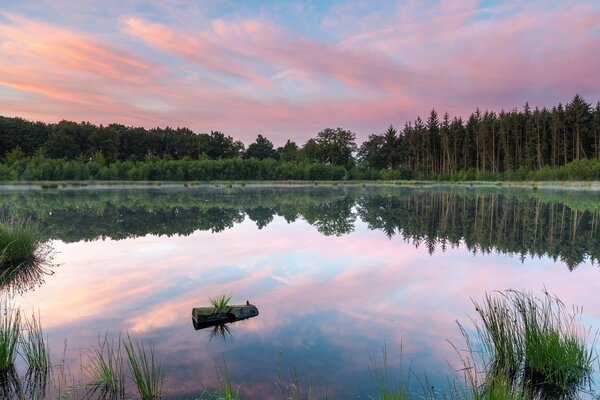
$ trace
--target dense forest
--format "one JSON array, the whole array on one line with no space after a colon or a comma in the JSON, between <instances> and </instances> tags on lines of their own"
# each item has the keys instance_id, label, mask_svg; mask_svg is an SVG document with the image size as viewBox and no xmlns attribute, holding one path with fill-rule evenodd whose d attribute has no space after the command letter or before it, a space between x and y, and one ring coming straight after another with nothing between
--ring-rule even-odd
<instances>
[{"instance_id":1,"label":"dense forest","mask_svg":"<svg viewBox=\"0 0 600 400\"><path fill-rule=\"evenodd\" d=\"M198 230L221 232L247 220L253 221L260 230L279 217L289 222L303 220L324 235L344 235L352 232L358 220L364 221L370 229L380 231L389 238L398 237L432 253L463 246L476 253L500 252L525 258L529 256L546 256L562 261L570 270L588 259L594 263L600 261L600 211L596 193L552 192L515 189L508 192L499 188L472 189L466 188L452 190L373 186L367 189L357 186L310 185L288 188L276 186L254 187L236 185L216 187L202 185L185 188L112 190L88 188L84 190L62 188L36 191L8 190L0 194L0 214L38 221L57 239L67 242L104 238L121 239L149 235L189 235Z\"/></svg>"},{"instance_id":2,"label":"dense forest","mask_svg":"<svg viewBox=\"0 0 600 400\"><path fill-rule=\"evenodd\" d=\"M302 145L290 140L277 149L270 140L260 134L249 146L221 132L196 133L186 128L162 128L148 129L112 124L106 126L64 121L54 124L27 121L20 118L0 117L0 180L67 180L71 179L136 180L294 179L299 180L332 179L434 179L455 180L478 179L600 179L600 102L593 106L577 94L567 105L559 104L551 109L531 109L527 103L521 111L476 111L464 120L460 117L441 116L433 109L425 121L419 117L413 122L408 122L400 132L391 125L384 133L370 135L359 147L353 132L340 128L322 130Z\"/></svg>"}]
</instances>

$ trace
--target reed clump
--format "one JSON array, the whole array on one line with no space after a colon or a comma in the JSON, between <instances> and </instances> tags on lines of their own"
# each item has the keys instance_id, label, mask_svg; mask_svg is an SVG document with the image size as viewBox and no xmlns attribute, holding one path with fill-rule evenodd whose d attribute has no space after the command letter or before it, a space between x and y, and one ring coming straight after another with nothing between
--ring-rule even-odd
<instances>
[{"instance_id":1,"label":"reed clump","mask_svg":"<svg viewBox=\"0 0 600 400\"><path fill-rule=\"evenodd\" d=\"M385 344L382 349L382 363L380 366L375 357L371 356L371 365L370 370L371 376L377 387L377 396L373 399L380 400L406 400L408 397L408 393L406 385L399 379L393 376L392 375L388 361L387 350Z\"/></svg>"},{"instance_id":2,"label":"reed clump","mask_svg":"<svg viewBox=\"0 0 600 400\"><path fill-rule=\"evenodd\" d=\"M231 301L232 296L224 294L214 297L210 297L209 300L213 310L213 314L223 313L224 312L228 311L229 305L230 299Z\"/></svg>"},{"instance_id":3,"label":"reed clump","mask_svg":"<svg viewBox=\"0 0 600 400\"><path fill-rule=\"evenodd\" d=\"M132 379L139 393L141 400L157 400L161 398L164 387L164 374L160 363L155 355L154 347L152 345L146 346L143 342L132 339L128 334L126 339L122 340L126 352L127 358L132 375Z\"/></svg>"},{"instance_id":4,"label":"reed clump","mask_svg":"<svg viewBox=\"0 0 600 400\"><path fill-rule=\"evenodd\" d=\"M44 276L50 273L47 268L51 260L50 254L51 250L47 243L48 237L43 228L37 223L29 219L19 221L12 219L1 219L0 224L0 289L7 289L8 291L23 292L43 282Z\"/></svg>"},{"instance_id":5,"label":"reed clump","mask_svg":"<svg viewBox=\"0 0 600 400\"><path fill-rule=\"evenodd\" d=\"M0 269L12 268L37 263L44 261L44 255L46 248L45 243L48 239L48 237L42 228L36 223L29 219L19 221L12 219L4 219L0 221Z\"/></svg>"},{"instance_id":6,"label":"reed clump","mask_svg":"<svg viewBox=\"0 0 600 400\"><path fill-rule=\"evenodd\" d=\"M32 314L31 319L25 319L24 326L26 333L21 340L20 353L30 370L38 370L40 371L48 369L51 365L49 347L44 337L39 312L38 315Z\"/></svg>"},{"instance_id":7,"label":"reed clump","mask_svg":"<svg viewBox=\"0 0 600 400\"><path fill-rule=\"evenodd\" d=\"M483 392L494 390L503 390L508 387L528 393L531 397L552 398L561 398L577 392L590 379L594 357L590 346L587 342L587 333L580 324L581 310L575 308L569 312L559 298L544 291L543 297L537 297L529 292L510 290L486 295L482 303L474 303L482 323L476 324L476 333L478 342L483 349L483 360L486 377L483 385L478 385ZM463 329L471 354L476 353Z\"/></svg>"},{"instance_id":8,"label":"reed clump","mask_svg":"<svg viewBox=\"0 0 600 400\"><path fill-rule=\"evenodd\" d=\"M4 299L0 301L0 373L8 371L14 367L15 360L17 355L19 340L21 332L21 318L20 311L14 308L8 300Z\"/></svg>"},{"instance_id":9,"label":"reed clump","mask_svg":"<svg viewBox=\"0 0 600 400\"><path fill-rule=\"evenodd\" d=\"M120 335L116 341L114 338L109 339L108 334L105 334L103 338L99 336L97 345L91 348L88 354L89 363L87 369L90 376L90 380L87 386L89 387L88 395L92 396L97 394L102 398L123 398L125 394L125 372L123 364L122 349L122 339Z\"/></svg>"}]
</instances>

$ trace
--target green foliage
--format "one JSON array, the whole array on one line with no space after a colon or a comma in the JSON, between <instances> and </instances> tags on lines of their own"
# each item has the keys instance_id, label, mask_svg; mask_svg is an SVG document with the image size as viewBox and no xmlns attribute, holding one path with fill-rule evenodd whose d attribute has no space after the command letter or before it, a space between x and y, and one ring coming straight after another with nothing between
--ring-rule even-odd
<instances>
[{"instance_id":1,"label":"green foliage","mask_svg":"<svg viewBox=\"0 0 600 400\"><path fill-rule=\"evenodd\" d=\"M0 221L0 273L17 268L37 263L42 262L44 258L44 244L47 240L47 236L41 227L36 223L29 219L23 219L18 221L13 219L4 219Z\"/></svg>"},{"instance_id":2,"label":"green foliage","mask_svg":"<svg viewBox=\"0 0 600 400\"><path fill-rule=\"evenodd\" d=\"M40 316L33 314L30 319L26 319L24 326L27 336L22 341L20 349L20 353L25 361L29 369L40 370L45 370L49 368L51 364L50 359L50 351L43 334Z\"/></svg>"},{"instance_id":3,"label":"green foliage","mask_svg":"<svg viewBox=\"0 0 600 400\"><path fill-rule=\"evenodd\" d=\"M90 380L87 386L89 387L88 395L93 396L97 394L102 398L123 398L125 393L125 370L123 366L122 349L121 351L122 339L120 335L116 342L114 338L109 340L107 333L106 335L98 338L98 345L91 348L88 354L88 364L86 368L90 376Z\"/></svg>"},{"instance_id":4,"label":"green foliage","mask_svg":"<svg viewBox=\"0 0 600 400\"><path fill-rule=\"evenodd\" d=\"M348 167L352 166L354 162L353 158L353 154L357 149L355 141L355 135L353 132L339 128L334 129L330 128L326 128L318 133L316 139L316 143L318 147L317 153L320 161L332 165Z\"/></svg>"},{"instance_id":5,"label":"green foliage","mask_svg":"<svg viewBox=\"0 0 600 400\"><path fill-rule=\"evenodd\" d=\"M14 308L11 302L3 298L0 304L0 373L7 371L14 367L21 330L21 320L20 311Z\"/></svg>"},{"instance_id":6,"label":"green foliage","mask_svg":"<svg viewBox=\"0 0 600 400\"><path fill-rule=\"evenodd\" d=\"M208 391L204 391L198 398L197 400L240 400L239 390L241 385L235 386L227 368L226 359L223 356L222 365L218 363L216 365L216 371L219 387L218 392L212 393Z\"/></svg>"},{"instance_id":7,"label":"green foliage","mask_svg":"<svg viewBox=\"0 0 600 400\"><path fill-rule=\"evenodd\" d=\"M589 379L594 358L578 323L579 312L568 313L560 299L545 293L543 298L534 297L531 293L512 290L486 296L482 304L474 303L483 324L477 326L477 337L484 349L486 373L494 378L486 382L498 384L496 379L507 380L511 387L522 387L543 397L560 398L574 393Z\"/></svg>"},{"instance_id":8,"label":"green foliage","mask_svg":"<svg viewBox=\"0 0 600 400\"><path fill-rule=\"evenodd\" d=\"M218 296L209 298L209 300L213 310L213 314L222 313L228 311L229 305L229 301L231 300L232 296L223 294Z\"/></svg>"},{"instance_id":9,"label":"green foliage","mask_svg":"<svg viewBox=\"0 0 600 400\"><path fill-rule=\"evenodd\" d=\"M406 400L408 397L408 392L404 383L397 377L392 376L392 375L388 361L386 345L382 350L382 365L380 366L375 358L371 356L371 366L370 370L372 378L376 384L378 392L376 397L372 400Z\"/></svg>"},{"instance_id":10,"label":"green foliage","mask_svg":"<svg viewBox=\"0 0 600 400\"><path fill-rule=\"evenodd\" d=\"M123 344L126 351L127 357L132 375L132 379L142 400L160 400L164 387L164 375L160 363L156 358L153 345L146 346L143 342L131 339L128 333L127 340L123 339Z\"/></svg>"},{"instance_id":11,"label":"green foliage","mask_svg":"<svg viewBox=\"0 0 600 400\"><path fill-rule=\"evenodd\" d=\"M321 163L350 170L356 164L355 153L362 168L380 171L403 169L410 172L412 178L437 180L544 179L599 179L597 166L582 164L560 169L575 161L600 160L600 105L594 107L577 94L565 107L561 104L551 109L531 109L527 103L521 111L482 112L478 109L464 121L458 117L452 118L446 113L441 120L433 109L425 122L419 117L407 123L400 133L391 125L385 133L372 135L357 149L354 132L340 128L326 128L310 139L300 148L288 140L285 146L275 150L270 141L261 135L244 151L244 144L221 132L195 133L186 128L156 128L149 130L115 124L104 126L64 121L54 124L34 123L18 118L0 117L0 159L4 159L4 164L0 164L0 180L37 179L183 180L236 179L315 179L304 176L293 178L277 178L271 169L258 174L226 176L217 163L217 170L202 171L209 178L186 178L187 164L181 164L166 171L148 166L121 165L146 161L203 161L238 160L243 157L260 160L280 159L285 163ZM33 166L23 160L31 158L46 159L59 160L53 168L46 162Z\"/></svg>"},{"instance_id":12,"label":"green foliage","mask_svg":"<svg viewBox=\"0 0 600 400\"><path fill-rule=\"evenodd\" d=\"M278 152L273 148L273 143L261 135L258 135L256 141L248 146L245 154L246 158L255 158L261 160L268 158L272 158L274 159L278 158Z\"/></svg>"}]
</instances>

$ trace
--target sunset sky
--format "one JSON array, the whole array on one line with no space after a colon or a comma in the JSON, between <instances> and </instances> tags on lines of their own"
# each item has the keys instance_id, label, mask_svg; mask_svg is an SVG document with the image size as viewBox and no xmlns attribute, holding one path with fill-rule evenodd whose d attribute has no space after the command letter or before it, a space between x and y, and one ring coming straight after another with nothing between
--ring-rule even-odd
<instances>
[{"instance_id":1,"label":"sunset sky","mask_svg":"<svg viewBox=\"0 0 600 400\"><path fill-rule=\"evenodd\" d=\"M400 126L435 107L440 114L465 115L477 108L498 110L522 106L527 100L534 108L568 102L576 92L593 104L600 99L600 1L403 1L399 2L349 1L195 1L187 0L131 1L3 0L0 6L0 115L54 122L64 119L106 124L112 122L146 127L185 126L199 133L217 129L248 143L261 133L280 145L289 137L302 143L325 127L343 127L356 132L360 141L392 124Z\"/></svg>"}]
</instances>

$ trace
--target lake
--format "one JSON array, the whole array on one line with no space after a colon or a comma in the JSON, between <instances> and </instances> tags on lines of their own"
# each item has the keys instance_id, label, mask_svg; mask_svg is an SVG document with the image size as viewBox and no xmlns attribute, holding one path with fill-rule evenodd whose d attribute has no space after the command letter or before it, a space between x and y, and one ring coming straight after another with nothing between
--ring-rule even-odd
<instances>
[{"instance_id":1,"label":"lake","mask_svg":"<svg viewBox=\"0 0 600 400\"><path fill-rule=\"evenodd\" d=\"M384 345L392 374L404 379L417 395L427 388L443 389L461 366L457 351L465 348L457 321L470 331L476 314L473 302L496 290L525 289L541 295L544 289L571 305L583 306L583 323L594 330L600 327L599 271L596 263L600 256L600 192L523 187L307 185L191 185L166 184L155 186L118 185L108 186L4 186L0 191L0 214L37 220L51 233L54 258L48 274L34 275L2 285L24 312L39 312L55 363L63 364L71 380L82 382L86 379L87 352L101 337L127 334L153 344L165 371L168 399L196 399L205 389L216 390L223 367L244 398L280 399L294 381L305 396L310 391L331 399L367 399L377 391L370 373L373 358L380 364ZM261 311L257 317L227 325L229 332L193 329L191 308L209 305L209 297L230 293L233 304L253 303Z\"/></svg>"}]
</instances>

